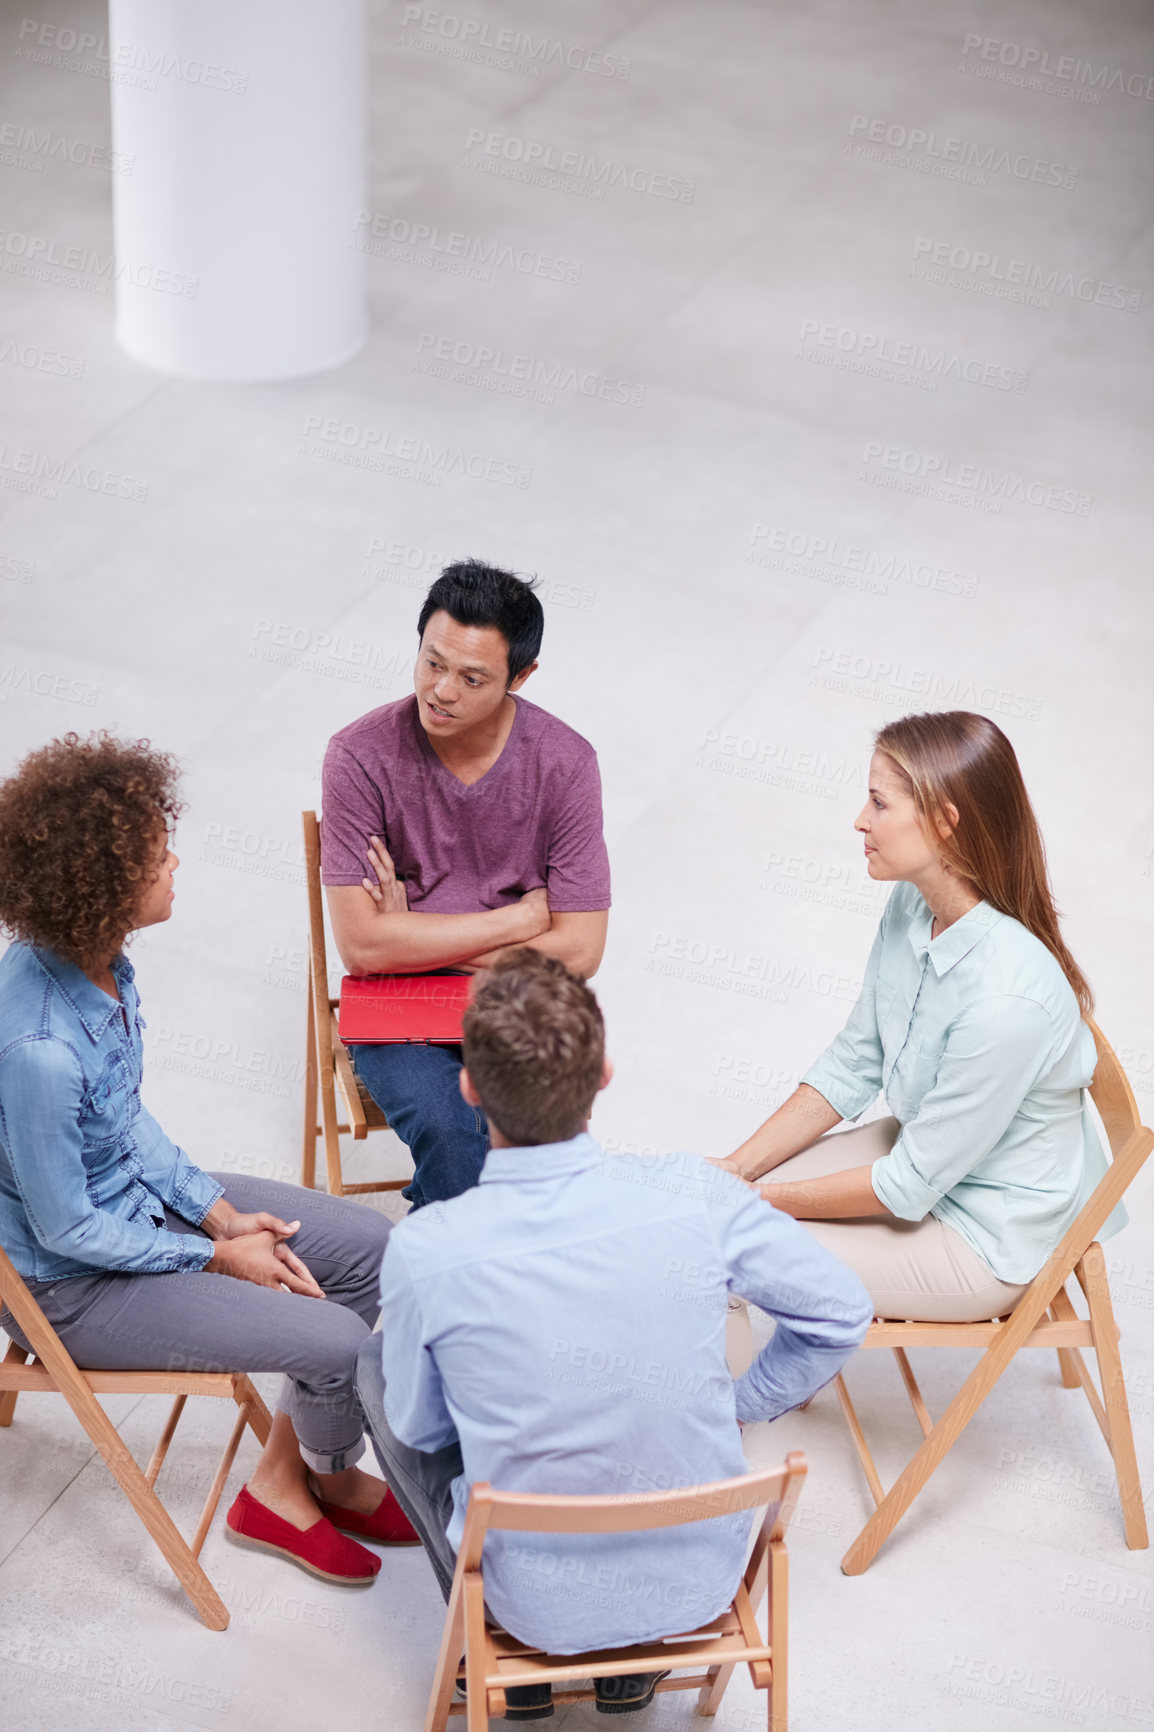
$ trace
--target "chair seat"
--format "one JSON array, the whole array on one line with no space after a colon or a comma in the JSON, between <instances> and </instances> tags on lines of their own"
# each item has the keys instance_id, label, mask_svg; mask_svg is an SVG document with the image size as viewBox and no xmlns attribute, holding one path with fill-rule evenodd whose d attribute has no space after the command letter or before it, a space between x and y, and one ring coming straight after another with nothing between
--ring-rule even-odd
<instances>
[{"instance_id":1,"label":"chair seat","mask_svg":"<svg viewBox=\"0 0 1154 1732\"><path fill-rule=\"evenodd\" d=\"M235 1394L233 1374L190 1371L183 1372L90 1370L79 1369L79 1376L92 1392L98 1394L184 1394L231 1397ZM38 1359L26 1364L0 1362L0 1391L23 1391L58 1392L58 1385L46 1367Z\"/></svg>"},{"instance_id":2,"label":"chair seat","mask_svg":"<svg viewBox=\"0 0 1154 1732\"><path fill-rule=\"evenodd\" d=\"M945 1323L875 1319L859 1349L923 1346L948 1346L975 1348L987 1345L995 1340L1008 1321L1008 1317L987 1322ZM1025 1341L1024 1346L1058 1348L1094 1345L1089 1320L1054 1321L1048 1319L1037 1324Z\"/></svg>"},{"instance_id":3,"label":"chair seat","mask_svg":"<svg viewBox=\"0 0 1154 1732\"><path fill-rule=\"evenodd\" d=\"M555 1655L521 1643L502 1629L492 1628L488 1632L495 1668L485 1675L485 1686L505 1688L535 1682L584 1679L593 1676L617 1676L675 1668L717 1665L732 1654L745 1661L771 1658L770 1646L751 1647L745 1640L738 1617L732 1607L710 1623L687 1633L623 1647L585 1652L575 1656ZM667 1688L692 1687L693 1680L669 1681Z\"/></svg>"},{"instance_id":4,"label":"chair seat","mask_svg":"<svg viewBox=\"0 0 1154 1732\"><path fill-rule=\"evenodd\" d=\"M681 1644L660 1641L624 1649L617 1648L571 1656L557 1656L541 1653L497 1660L496 1670L486 1674L484 1681L488 1688L507 1688L538 1682L651 1672L668 1668L708 1667L722 1663L730 1656L743 1662L771 1659L770 1645L750 1646L738 1631L728 1636L681 1639ZM691 1687L670 1681L668 1688Z\"/></svg>"}]
</instances>

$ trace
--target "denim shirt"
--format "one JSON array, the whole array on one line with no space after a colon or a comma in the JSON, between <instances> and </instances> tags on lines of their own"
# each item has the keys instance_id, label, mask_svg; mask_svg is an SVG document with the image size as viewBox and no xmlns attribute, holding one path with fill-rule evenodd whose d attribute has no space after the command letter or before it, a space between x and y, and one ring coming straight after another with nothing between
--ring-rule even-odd
<instances>
[{"instance_id":1,"label":"denim shirt","mask_svg":"<svg viewBox=\"0 0 1154 1732\"><path fill-rule=\"evenodd\" d=\"M132 966L122 954L111 964L121 1000L116 1004L77 967L53 952L16 941L0 960L0 1243L26 1280L47 1281L107 1271L154 1273L201 1270L214 1253L210 1240L172 1233L164 1227L163 1207L196 1226L224 1191L167 1137L140 1100L143 1026Z\"/></svg>"},{"instance_id":2,"label":"denim shirt","mask_svg":"<svg viewBox=\"0 0 1154 1732\"><path fill-rule=\"evenodd\" d=\"M858 1116L881 1091L902 1129L891 1152L873 1164L873 1191L894 1216L914 1222L932 1214L954 1229L1004 1283L1025 1283L1039 1271L1106 1170L1102 1147L1084 1097L1096 1064L1096 1046L1060 965L1044 944L1019 922L982 901L931 941L932 913L914 885L899 884L886 906L866 969L862 993L841 1033L803 1077L844 1119ZM1126 1222L1120 1205L1098 1235L1104 1238Z\"/></svg>"}]
</instances>

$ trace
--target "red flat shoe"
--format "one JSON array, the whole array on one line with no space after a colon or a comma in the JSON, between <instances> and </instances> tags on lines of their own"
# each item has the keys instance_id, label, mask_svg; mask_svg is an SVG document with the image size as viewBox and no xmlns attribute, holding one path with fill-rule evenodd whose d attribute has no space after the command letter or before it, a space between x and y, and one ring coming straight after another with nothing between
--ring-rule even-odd
<instances>
[{"instance_id":1,"label":"red flat shoe","mask_svg":"<svg viewBox=\"0 0 1154 1732\"><path fill-rule=\"evenodd\" d=\"M381 1560L361 1546L337 1532L329 1520L322 1517L306 1530L298 1529L255 1499L246 1487L242 1487L226 1518L229 1537L236 1543L283 1556L315 1576L340 1585L367 1586L374 1580L381 1567Z\"/></svg>"},{"instance_id":2,"label":"red flat shoe","mask_svg":"<svg viewBox=\"0 0 1154 1732\"><path fill-rule=\"evenodd\" d=\"M383 1499L370 1515L317 1499L321 1512L334 1527L380 1544L399 1546L420 1544L420 1538L397 1501L391 1488L387 1487Z\"/></svg>"}]
</instances>

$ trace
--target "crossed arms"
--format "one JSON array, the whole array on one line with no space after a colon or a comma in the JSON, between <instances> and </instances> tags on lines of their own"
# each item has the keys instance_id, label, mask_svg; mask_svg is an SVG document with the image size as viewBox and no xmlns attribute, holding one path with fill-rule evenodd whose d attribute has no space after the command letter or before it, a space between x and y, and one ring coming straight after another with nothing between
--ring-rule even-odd
<instances>
[{"instance_id":1,"label":"crossed arms","mask_svg":"<svg viewBox=\"0 0 1154 1732\"><path fill-rule=\"evenodd\" d=\"M380 838L373 838L370 860L377 884L367 877L361 886L329 886L326 891L336 945L346 969L355 977L376 973L422 972L442 967L483 968L504 948L526 945L553 955L585 979L594 974L601 961L607 933L608 911L551 912L545 889L533 890L507 906L472 913L450 914L409 910L404 882L397 879L391 860Z\"/></svg>"}]
</instances>

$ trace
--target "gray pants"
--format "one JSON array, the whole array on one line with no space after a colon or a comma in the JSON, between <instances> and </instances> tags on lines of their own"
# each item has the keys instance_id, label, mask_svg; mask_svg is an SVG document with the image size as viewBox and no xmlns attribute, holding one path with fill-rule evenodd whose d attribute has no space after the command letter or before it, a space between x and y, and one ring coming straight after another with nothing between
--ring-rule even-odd
<instances>
[{"instance_id":1,"label":"gray pants","mask_svg":"<svg viewBox=\"0 0 1154 1732\"><path fill-rule=\"evenodd\" d=\"M323 1301L230 1277L201 1272L157 1274L98 1273L30 1284L30 1290L76 1363L85 1369L283 1372L288 1376L278 1407L290 1415L306 1462L317 1473L333 1473L353 1464L363 1452L363 1424L353 1384L357 1351L369 1335L379 1312L379 1272L390 1222L367 1206L284 1183L219 1173L213 1175L225 1188L226 1200L244 1214L264 1210L301 1225L290 1242L328 1296ZM166 1214L169 1230L202 1236L199 1229ZM4 1314L3 1327L21 1346L28 1346L13 1319Z\"/></svg>"},{"instance_id":2,"label":"gray pants","mask_svg":"<svg viewBox=\"0 0 1154 1732\"><path fill-rule=\"evenodd\" d=\"M453 1512L452 1483L463 1471L462 1455L457 1441L435 1452L418 1451L401 1443L392 1433L384 1414L384 1383L380 1340L372 1337L362 1343L357 1359L356 1388L377 1459L389 1486L420 1537L447 1604L456 1567L456 1556L447 1538L447 1528Z\"/></svg>"}]
</instances>

